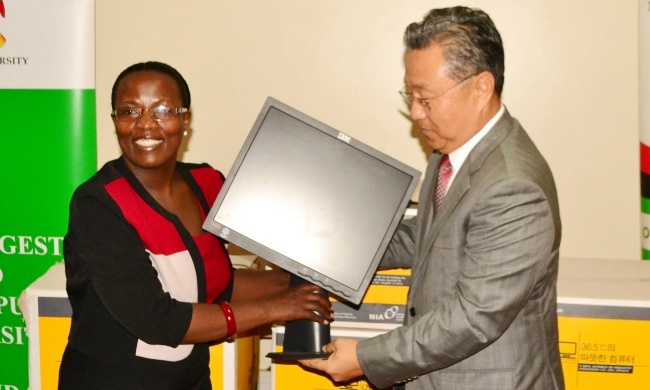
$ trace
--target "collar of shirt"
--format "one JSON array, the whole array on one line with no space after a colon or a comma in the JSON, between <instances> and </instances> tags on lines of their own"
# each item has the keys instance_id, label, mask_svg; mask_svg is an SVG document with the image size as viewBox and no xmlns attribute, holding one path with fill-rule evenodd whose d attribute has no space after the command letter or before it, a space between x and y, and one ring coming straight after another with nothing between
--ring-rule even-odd
<instances>
[{"instance_id":1,"label":"collar of shirt","mask_svg":"<svg viewBox=\"0 0 650 390\"><path fill-rule=\"evenodd\" d=\"M479 141L492 129L495 124L503 115L505 108L503 103L496 115L488 121L482 129L463 145L453 152L449 153L449 157L453 170L447 187L449 189L462 165L470 153Z\"/></svg>"}]
</instances>

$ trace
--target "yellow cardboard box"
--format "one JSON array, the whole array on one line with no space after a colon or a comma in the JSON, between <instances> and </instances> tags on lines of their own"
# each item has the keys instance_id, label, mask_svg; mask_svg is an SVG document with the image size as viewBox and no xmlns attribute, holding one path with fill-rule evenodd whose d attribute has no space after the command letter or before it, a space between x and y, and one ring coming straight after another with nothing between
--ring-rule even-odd
<instances>
[{"instance_id":1,"label":"yellow cardboard box","mask_svg":"<svg viewBox=\"0 0 650 390\"><path fill-rule=\"evenodd\" d=\"M576 317L559 316L560 336L560 352L566 387L567 390L633 389L650 389L650 307L638 312L643 318L634 318L633 312L629 312L628 308L579 305L583 313ZM561 310L569 310L568 305L560 305ZM596 318L600 316L607 316L612 318Z\"/></svg>"},{"instance_id":2,"label":"yellow cardboard box","mask_svg":"<svg viewBox=\"0 0 650 390\"><path fill-rule=\"evenodd\" d=\"M63 263L57 263L48 272L28 287L21 298L21 309L26 322L29 341L29 382L30 390L56 390L58 383L58 375L62 355L65 348L70 327L72 311L65 290L65 277ZM245 390L254 389L257 379L257 363L259 344L259 337L255 335L236 339L234 342L220 344L210 347L210 366L213 390Z\"/></svg>"},{"instance_id":3,"label":"yellow cardboard box","mask_svg":"<svg viewBox=\"0 0 650 390\"><path fill-rule=\"evenodd\" d=\"M650 389L650 262L638 260L594 259L561 258L558 282L558 315L561 359L567 390L599 390L622 389L639 390Z\"/></svg>"},{"instance_id":4,"label":"yellow cardboard box","mask_svg":"<svg viewBox=\"0 0 650 390\"><path fill-rule=\"evenodd\" d=\"M245 390L253 389L257 376L257 370L254 351L258 349L258 336L251 336L239 339L234 342L215 345L210 347L210 368L213 389L217 390L221 389L226 390L234 389ZM70 317L39 316L38 320L41 343L38 351L40 371L40 387L30 379L30 389L57 390L59 368L62 355L67 343L67 337L71 321Z\"/></svg>"}]
</instances>

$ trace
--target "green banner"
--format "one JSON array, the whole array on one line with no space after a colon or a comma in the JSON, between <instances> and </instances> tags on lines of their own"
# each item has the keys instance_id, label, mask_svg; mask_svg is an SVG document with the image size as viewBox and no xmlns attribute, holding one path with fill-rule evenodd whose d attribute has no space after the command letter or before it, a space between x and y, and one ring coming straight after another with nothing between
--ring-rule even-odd
<instances>
[{"instance_id":1,"label":"green banner","mask_svg":"<svg viewBox=\"0 0 650 390\"><path fill-rule=\"evenodd\" d=\"M14 390L41 389L40 383L29 383L29 339L18 299L23 291L55 263L63 259L62 239L67 229L69 200L75 188L96 171L96 138L94 64L94 0L0 0L0 309L0 390Z\"/></svg>"},{"instance_id":2,"label":"green banner","mask_svg":"<svg viewBox=\"0 0 650 390\"><path fill-rule=\"evenodd\" d=\"M0 352L3 362L0 366L0 389L3 384L13 385L20 389L27 389L27 365L28 357L25 325L16 301L21 292L48 269L54 262L62 260L62 238L67 229L68 205L72 192L81 181L87 178L95 171L96 163L95 108L95 90L0 90L2 139L0 150L0 177L2 200L0 207L0 312Z\"/></svg>"}]
</instances>

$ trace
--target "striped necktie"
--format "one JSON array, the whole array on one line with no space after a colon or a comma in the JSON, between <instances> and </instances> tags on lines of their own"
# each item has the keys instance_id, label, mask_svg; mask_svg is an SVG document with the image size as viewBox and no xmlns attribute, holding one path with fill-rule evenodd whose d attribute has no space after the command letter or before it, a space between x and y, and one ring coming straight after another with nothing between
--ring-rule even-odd
<instances>
[{"instance_id":1,"label":"striped necktie","mask_svg":"<svg viewBox=\"0 0 650 390\"><path fill-rule=\"evenodd\" d=\"M438 177L434 194L434 210L436 214L446 194L448 187L449 181L451 177L452 173L452 166L449 160L448 155L444 154L439 163Z\"/></svg>"}]
</instances>

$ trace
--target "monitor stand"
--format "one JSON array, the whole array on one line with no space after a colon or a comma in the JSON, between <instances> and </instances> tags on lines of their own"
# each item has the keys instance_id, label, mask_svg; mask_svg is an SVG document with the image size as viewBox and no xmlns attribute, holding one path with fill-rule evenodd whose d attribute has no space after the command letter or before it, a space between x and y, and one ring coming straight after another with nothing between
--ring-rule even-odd
<instances>
[{"instance_id":1,"label":"monitor stand","mask_svg":"<svg viewBox=\"0 0 650 390\"><path fill-rule=\"evenodd\" d=\"M320 358L327 358L330 354L322 351L322 347L331 342L330 331L329 325L323 325L317 322L309 320L295 320L285 322L285 330L283 344L283 351L276 353L269 353L265 356L274 360L294 360ZM299 277L292 274L290 276L290 286L306 283L310 283ZM327 291L320 289L319 294L328 295Z\"/></svg>"}]
</instances>

